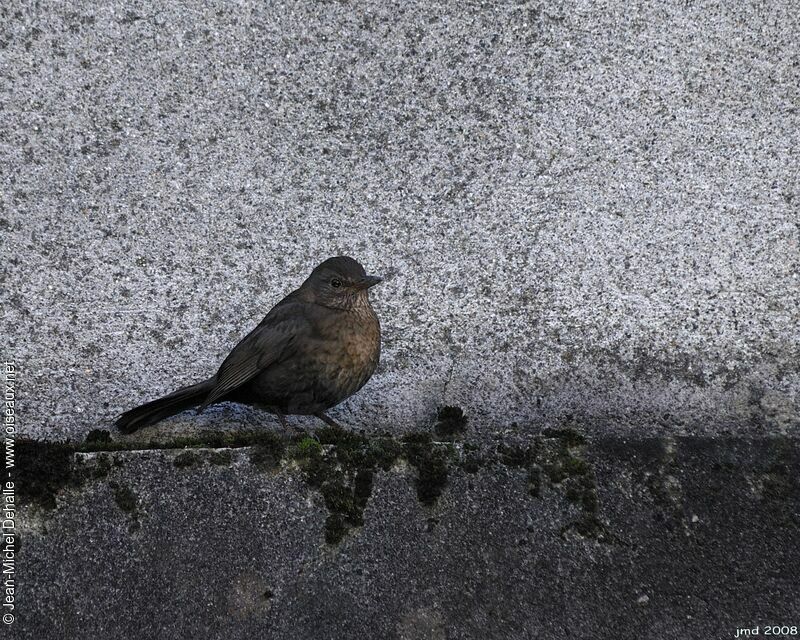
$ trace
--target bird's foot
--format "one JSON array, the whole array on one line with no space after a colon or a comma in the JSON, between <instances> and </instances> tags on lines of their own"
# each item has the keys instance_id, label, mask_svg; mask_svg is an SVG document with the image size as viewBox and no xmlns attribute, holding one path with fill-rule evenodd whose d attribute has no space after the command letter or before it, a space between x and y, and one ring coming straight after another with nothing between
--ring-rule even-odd
<instances>
[{"instance_id":1,"label":"bird's foot","mask_svg":"<svg viewBox=\"0 0 800 640\"><path fill-rule=\"evenodd\" d=\"M319 412L314 414L316 417L320 419L328 425L336 429L342 429L344 428L334 420L328 416L323 412Z\"/></svg>"},{"instance_id":2,"label":"bird's foot","mask_svg":"<svg viewBox=\"0 0 800 640\"><path fill-rule=\"evenodd\" d=\"M285 415L280 412L276 410L274 412L278 418L282 428L285 430L289 427Z\"/></svg>"}]
</instances>

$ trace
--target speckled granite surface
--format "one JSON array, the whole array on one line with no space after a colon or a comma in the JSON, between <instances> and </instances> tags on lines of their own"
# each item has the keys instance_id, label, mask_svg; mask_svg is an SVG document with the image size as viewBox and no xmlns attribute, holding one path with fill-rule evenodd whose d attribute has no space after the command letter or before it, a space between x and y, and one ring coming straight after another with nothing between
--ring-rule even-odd
<instances>
[{"instance_id":1,"label":"speckled granite surface","mask_svg":"<svg viewBox=\"0 0 800 640\"><path fill-rule=\"evenodd\" d=\"M131 406L211 373L232 346L322 258L346 252L388 279L374 294L385 332L383 364L367 388L332 414L351 427L410 429L428 424L440 404L463 405L478 428L535 430L571 414L596 424L597 432L796 432L798 424L799 253L797 3L449 3L175 3L5 2L0 10L0 196L5 354L18 362L19 429L42 438L79 437ZM222 408L206 420L231 425L271 420L253 412Z\"/></svg>"}]
</instances>

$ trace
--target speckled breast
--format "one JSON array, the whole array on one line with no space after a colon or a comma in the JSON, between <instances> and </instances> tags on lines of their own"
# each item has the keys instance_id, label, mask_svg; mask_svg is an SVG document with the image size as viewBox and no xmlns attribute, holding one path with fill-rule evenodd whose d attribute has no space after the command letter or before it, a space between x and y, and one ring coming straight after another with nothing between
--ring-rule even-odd
<instances>
[{"instance_id":1,"label":"speckled breast","mask_svg":"<svg viewBox=\"0 0 800 640\"><path fill-rule=\"evenodd\" d=\"M356 392L366 383L377 367L380 355L380 327L378 319L371 307L350 310L327 328L325 339L314 356L320 366L319 370L322 374L318 380L320 399L327 398L326 404L333 406Z\"/></svg>"}]
</instances>

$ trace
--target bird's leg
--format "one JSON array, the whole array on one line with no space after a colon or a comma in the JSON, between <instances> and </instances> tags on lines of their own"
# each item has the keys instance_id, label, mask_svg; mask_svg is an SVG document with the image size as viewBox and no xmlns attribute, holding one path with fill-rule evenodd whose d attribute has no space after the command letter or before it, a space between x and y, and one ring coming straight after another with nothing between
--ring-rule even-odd
<instances>
[{"instance_id":1,"label":"bird's leg","mask_svg":"<svg viewBox=\"0 0 800 640\"><path fill-rule=\"evenodd\" d=\"M287 421L284 413L282 413L276 406L257 404L259 405L254 405L261 409L273 414L277 417L280 423L281 427L285 430L289 428L290 426Z\"/></svg>"},{"instance_id":2,"label":"bird's leg","mask_svg":"<svg viewBox=\"0 0 800 640\"><path fill-rule=\"evenodd\" d=\"M308 436L305 430L301 427L297 425L290 425L286 419L285 415L274 407L272 407L271 410L278 418L282 427L285 431L290 428L298 435ZM318 440L317 436L313 433L309 436L317 440Z\"/></svg>"},{"instance_id":3,"label":"bird's leg","mask_svg":"<svg viewBox=\"0 0 800 640\"><path fill-rule=\"evenodd\" d=\"M323 412L318 412L314 414L314 415L323 421L330 426L337 429L343 429L338 423L328 416Z\"/></svg>"},{"instance_id":4,"label":"bird's leg","mask_svg":"<svg viewBox=\"0 0 800 640\"><path fill-rule=\"evenodd\" d=\"M284 430L288 428L288 424L285 415L279 411L275 410L275 413L278 418L281 425Z\"/></svg>"}]
</instances>

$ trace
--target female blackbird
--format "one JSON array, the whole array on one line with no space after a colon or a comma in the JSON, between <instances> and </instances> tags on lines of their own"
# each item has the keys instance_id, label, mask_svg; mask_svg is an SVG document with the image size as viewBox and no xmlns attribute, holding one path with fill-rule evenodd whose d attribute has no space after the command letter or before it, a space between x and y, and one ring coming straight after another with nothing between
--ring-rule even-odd
<instances>
[{"instance_id":1,"label":"female blackbird","mask_svg":"<svg viewBox=\"0 0 800 640\"><path fill-rule=\"evenodd\" d=\"M336 405L359 390L374 372L380 357L380 324L368 298L368 289L382 280L377 276L367 276L363 267L351 257L333 257L317 266L303 284L277 304L253 331L237 344L221 365L215 376L125 412L116 421L117 428L124 433L130 433L192 407L198 407L198 412L215 403L229 401L258 406L276 414L285 427L284 415L314 415L333 426L339 426L323 412Z\"/></svg>"}]
</instances>

